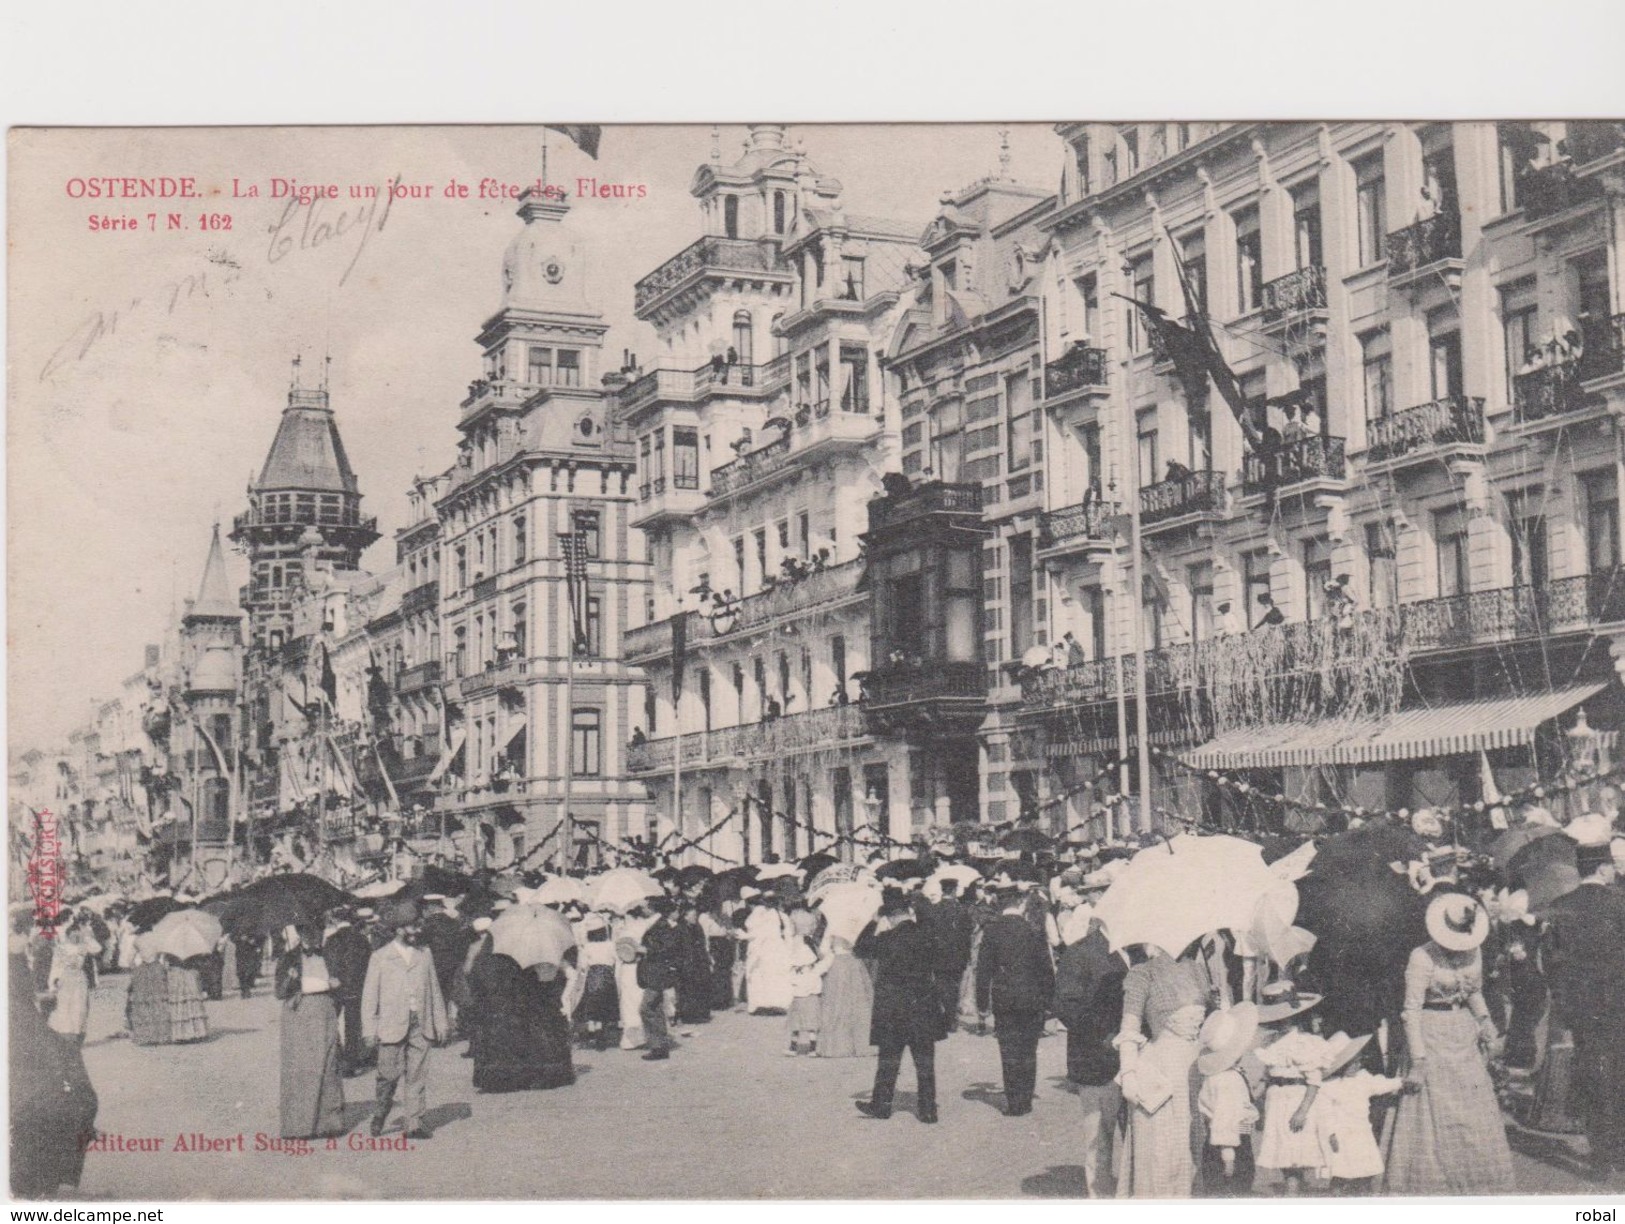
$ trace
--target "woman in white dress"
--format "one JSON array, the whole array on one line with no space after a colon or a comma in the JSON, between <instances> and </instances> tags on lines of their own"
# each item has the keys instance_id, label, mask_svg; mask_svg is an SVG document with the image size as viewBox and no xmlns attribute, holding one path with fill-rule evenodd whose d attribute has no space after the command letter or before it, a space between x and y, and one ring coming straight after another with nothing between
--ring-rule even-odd
<instances>
[{"instance_id":1,"label":"woman in white dress","mask_svg":"<svg viewBox=\"0 0 1625 1224\"><path fill-rule=\"evenodd\" d=\"M791 926L779 909L776 899L767 898L752 909L745 923L743 935L747 945L745 975L749 1011L753 1014L783 1014L790 1008L792 1000Z\"/></svg>"},{"instance_id":2,"label":"woman in white dress","mask_svg":"<svg viewBox=\"0 0 1625 1224\"><path fill-rule=\"evenodd\" d=\"M637 984L637 948L644 932L655 920L639 907L613 925L613 935L618 950L615 974L621 1030L620 1049L631 1050L641 1047L646 1040L640 1013L643 991ZM629 953L623 954L622 949L630 947Z\"/></svg>"}]
</instances>

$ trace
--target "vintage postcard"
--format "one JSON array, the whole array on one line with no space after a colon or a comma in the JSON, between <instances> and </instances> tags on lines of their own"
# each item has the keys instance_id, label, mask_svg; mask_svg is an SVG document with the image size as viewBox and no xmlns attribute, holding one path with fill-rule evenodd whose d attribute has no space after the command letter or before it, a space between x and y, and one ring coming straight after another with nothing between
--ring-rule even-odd
<instances>
[{"instance_id":1,"label":"vintage postcard","mask_svg":"<svg viewBox=\"0 0 1625 1224\"><path fill-rule=\"evenodd\" d=\"M938 1199L1585 1195L1625 1192L1625 558L1625 123L1609 120L1167 121L1030 124L14 129L9 135L9 1184L16 1199Z\"/></svg>"}]
</instances>

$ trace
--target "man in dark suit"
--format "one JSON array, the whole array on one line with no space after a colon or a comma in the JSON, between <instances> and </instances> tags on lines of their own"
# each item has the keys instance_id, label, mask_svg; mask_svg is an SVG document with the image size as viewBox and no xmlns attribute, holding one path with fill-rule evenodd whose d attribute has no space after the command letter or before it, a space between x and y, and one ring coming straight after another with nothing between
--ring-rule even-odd
<instances>
[{"instance_id":1,"label":"man in dark suit","mask_svg":"<svg viewBox=\"0 0 1625 1224\"><path fill-rule=\"evenodd\" d=\"M363 1069L367 1056L361 1030L361 997L372 952L370 941L353 924L353 915L346 909L335 913L327 928L323 951L330 973L339 982L334 995L343 1019L342 1069L345 1075L355 1075Z\"/></svg>"},{"instance_id":2,"label":"man in dark suit","mask_svg":"<svg viewBox=\"0 0 1625 1224\"><path fill-rule=\"evenodd\" d=\"M939 952L929 930L916 917L925 904L922 897L893 888L886 889L879 918L860 935L853 949L856 956L874 963L874 993L870 1042L879 1048L876 1076L870 1100L856 1103L859 1111L874 1119L890 1118L904 1048L911 1052L917 1079L917 1115L922 1123L938 1122L933 1046L947 1034L936 981Z\"/></svg>"},{"instance_id":3,"label":"man in dark suit","mask_svg":"<svg viewBox=\"0 0 1625 1224\"><path fill-rule=\"evenodd\" d=\"M1022 1116L1031 1113L1037 1073L1037 1048L1048 1007L1054 996L1054 969L1045 939L1024 915L1023 897L1016 888L1001 890L1002 913L984 928L976 972L976 991L979 1014L993 1013L1002 1066L1007 1116Z\"/></svg>"},{"instance_id":4,"label":"man in dark suit","mask_svg":"<svg viewBox=\"0 0 1625 1224\"><path fill-rule=\"evenodd\" d=\"M1607 1176L1613 1170L1625 1170L1625 895L1610 886L1614 876L1606 817L1587 814L1574 820L1566 831L1575 839L1580 886L1550 905L1545 963L1557 1019L1570 1029L1574 1037L1576 1101L1587 1135L1594 1175Z\"/></svg>"},{"instance_id":5,"label":"man in dark suit","mask_svg":"<svg viewBox=\"0 0 1625 1224\"><path fill-rule=\"evenodd\" d=\"M637 983L643 992L640 1015L649 1049L643 1057L646 1062L667 1060L674 1045L668 1030L665 1008L665 991L676 987L682 950L683 936L672 919L674 905L669 897L655 897L647 905L657 916L655 922L642 935L642 953L637 966Z\"/></svg>"},{"instance_id":6,"label":"man in dark suit","mask_svg":"<svg viewBox=\"0 0 1625 1224\"><path fill-rule=\"evenodd\" d=\"M939 959L936 967L939 1002L950 1033L957 1028L960 984L970 960L976 922L971 911L959 898L957 881L946 879L941 882L942 899L931 907L922 919L937 945Z\"/></svg>"}]
</instances>

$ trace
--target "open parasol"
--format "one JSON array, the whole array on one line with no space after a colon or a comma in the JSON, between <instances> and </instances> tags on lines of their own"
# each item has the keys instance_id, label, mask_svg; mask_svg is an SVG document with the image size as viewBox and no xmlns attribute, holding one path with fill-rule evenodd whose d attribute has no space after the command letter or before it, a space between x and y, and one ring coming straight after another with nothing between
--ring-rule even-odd
<instances>
[{"instance_id":1,"label":"open parasol","mask_svg":"<svg viewBox=\"0 0 1625 1224\"><path fill-rule=\"evenodd\" d=\"M490 929L492 953L510 956L522 968L530 968L540 964L562 964L566 954L576 946L574 931L568 920L555 910L539 905L516 905L495 919Z\"/></svg>"},{"instance_id":2,"label":"open parasol","mask_svg":"<svg viewBox=\"0 0 1625 1224\"><path fill-rule=\"evenodd\" d=\"M186 908L170 896L157 896L134 903L127 916L136 932L149 931L167 914Z\"/></svg>"},{"instance_id":3,"label":"open parasol","mask_svg":"<svg viewBox=\"0 0 1625 1224\"><path fill-rule=\"evenodd\" d=\"M1504 871L1509 869L1514 858L1526 847L1537 841L1562 832L1561 828L1555 824L1525 823L1508 830L1497 837L1490 845L1489 852L1497 867Z\"/></svg>"},{"instance_id":4,"label":"open parasol","mask_svg":"<svg viewBox=\"0 0 1625 1224\"><path fill-rule=\"evenodd\" d=\"M968 864L958 863L950 863L938 868L929 879L935 881L954 880L962 889L982 879L981 873Z\"/></svg>"},{"instance_id":5,"label":"open parasol","mask_svg":"<svg viewBox=\"0 0 1625 1224\"><path fill-rule=\"evenodd\" d=\"M1176 955L1204 935L1221 930L1241 931L1251 927L1258 902L1280 880L1264 865L1259 845L1234 837L1182 835L1140 851L1120 873L1096 904L1095 915L1103 921L1113 951L1141 943Z\"/></svg>"},{"instance_id":6,"label":"open parasol","mask_svg":"<svg viewBox=\"0 0 1625 1224\"><path fill-rule=\"evenodd\" d=\"M1054 839L1035 826L1027 825L1010 830L999 837L998 844L1001 849L1022 853L1040 853L1052 850L1055 844Z\"/></svg>"},{"instance_id":7,"label":"open parasol","mask_svg":"<svg viewBox=\"0 0 1625 1224\"><path fill-rule=\"evenodd\" d=\"M860 880L873 879L873 873L864 865L853 863L837 863L824 869L810 881L807 892L809 899L814 901L824 890L836 885Z\"/></svg>"},{"instance_id":8,"label":"open parasol","mask_svg":"<svg viewBox=\"0 0 1625 1224\"><path fill-rule=\"evenodd\" d=\"M1529 911L1537 915L1554 901L1579 887L1580 878L1576 862L1576 843L1569 836L1553 837L1547 836L1528 843L1511 856L1506 871L1513 888L1527 890Z\"/></svg>"},{"instance_id":9,"label":"open parasol","mask_svg":"<svg viewBox=\"0 0 1625 1224\"><path fill-rule=\"evenodd\" d=\"M823 852L817 852L800 859L798 865L804 873L803 878L812 881L824 870L835 865L840 861L837 856Z\"/></svg>"},{"instance_id":10,"label":"open parasol","mask_svg":"<svg viewBox=\"0 0 1625 1224\"><path fill-rule=\"evenodd\" d=\"M149 953L165 953L179 960L205 955L214 951L222 936L222 924L212 915L199 909L185 909L172 912L161 918L146 936Z\"/></svg>"},{"instance_id":11,"label":"open parasol","mask_svg":"<svg viewBox=\"0 0 1625 1224\"><path fill-rule=\"evenodd\" d=\"M534 904L543 905L558 905L583 902L584 890L580 881L568 876L556 876L550 878L534 889L522 890L518 895L521 901L527 900Z\"/></svg>"},{"instance_id":12,"label":"open parasol","mask_svg":"<svg viewBox=\"0 0 1625 1224\"><path fill-rule=\"evenodd\" d=\"M679 868L675 877L676 884L681 889L685 891L701 887L711 881L714 875L711 869L699 864L691 864Z\"/></svg>"},{"instance_id":13,"label":"open parasol","mask_svg":"<svg viewBox=\"0 0 1625 1224\"><path fill-rule=\"evenodd\" d=\"M593 909L605 909L624 915L651 897L665 894L663 887L648 874L631 868L613 868L587 883L586 902Z\"/></svg>"},{"instance_id":14,"label":"open parasol","mask_svg":"<svg viewBox=\"0 0 1625 1224\"><path fill-rule=\"evenodd\" d=\"M330 910L354 902L353 896L317 876L299 873L266 876L219 900L218 915L224 928L234 934L269 934L286 926L318 922Z\"/></svg>"},{"instance_id":15,"label":"open parasol","mask_svg":"<svg viewBox=\"0 0 1625 1224\"><path fill-rule=\"evenodd\" d=\"M852 944L879 912L882 899L881 890L870 883L863 881L849 881L832 884L825 888L814 903L825 917L828 935L832 938L841 938Z\"/></svg>"},{"instance_id":16,"label":"open parasol","mask_svg":"<svg viewBox=\"0 0 1625 1224\"><path fill-rule=\"evenodd\" d=\"M401 891L405 886L406 882L401 880L381 880L361 886L354 890L354 895L361 899L374 900L392 896Z\"/></svg>"},{"instance_id":17,"label":"open parasol","mask_svg":"<svg viewBox=\"0 0 1625 1224\"><path fill-rule=\"evenodd\" d=\"M883 880L889 879L893 880L926 879L932 874L932 866L921 858L900 858L881 864L873 869L873 875L877 878Z\"/></svg>"},{"instance_id":18,"label":"open parasol","mask_svg":"<svg viewBox=\"0 0 1625 1224\"><path fill-rule=\"evenodd\" d=\"M776 863L762 866L758 870L757 877L758 881L768 881L785 878L800 878L801 870L795 863Z\"/></svg>"}]
</instances>

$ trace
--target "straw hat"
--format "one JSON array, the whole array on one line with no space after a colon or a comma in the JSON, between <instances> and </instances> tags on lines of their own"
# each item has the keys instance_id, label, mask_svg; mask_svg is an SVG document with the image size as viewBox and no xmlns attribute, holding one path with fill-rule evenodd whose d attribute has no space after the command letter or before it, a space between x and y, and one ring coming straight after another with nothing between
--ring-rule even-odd
<instances>
[{"instance_id":1,"label":"straw hat","mask_svg":"<svg viewBox=\"0 0 1625 1224\"><path fill-rule=\"evenodd\" d=\"M1258 1011L1258 1023L1263 1024L1277 1023L1312 1009L1321 1002L1322 996L1313 993L1299 992L1295 984L1289 981L1280 981L1265 987L1261 993L1262 1002Z\"/></svg>"},{"instance_id":2,"label":"straw hat","mask_svg":"<svg viewBox=\"0 0 1625 1224\"><path fill-rule=\"evenodd\" d=\"M1328 1079L1339 1073L1358 1057L1372 1039L1371 1033L1358 1037L1352 1037L1339 1033L1328 1039L1333 1042L1341 1041L1342 1045L1335 1049L1323 1071L1323 1077Z\"/></svg>"},{"instance_id":3,"label":"straw hat","mask_svg":"<svg viewBox=\"0 0 1625 1224\"><path fill-rule=\"evenodd\" d=\"M1252 1002L1243 1002L1228 1008L1222 1008L1209 1015L1202 1025L1199 1036L1203 1048L1196 1065L1201 1074L1210 1076L1230 1068L1254 1045L1260 1020L1260 1009Z\"/></svg>"},{"instance_id":4,"label":"straw hat","mask_svg":"<svg viewBox=\"0 0 1625 1224\"><path fill-rule=\"evenodd\" d=\"M1602 814L1587 812L1577 817L1565 827L1564 831L1576 844L1576 865L1582 867L1612 860L1611 843L1614 833L1610 820Z\"/></svg>"},{"instance_id":5,"label":"straw hat","mask_svg":"<svg viewBox=\"0 0 1625 1224\"><path fill-rule=\"evenodd\" d=\"M615 941L615 954L622 963L635 963L639 957L639 947L637 941L628 937L623 937Z\"/></svg>"},{"instance_id":6,"label":"straw hat","mask_svg":"<svg viewBox=\"0 0 1625 1224\"><path fill-rule=\"evenodd\" d=\"M1437 896L1430 902L1426 914L1426 929L1431 939L1448 950L1461 952L1470 951L1480 946L1488 935L1489 919L1486 910L1475 898L1459 893L1444 893Z\"/></svg>"}]
</instances>

